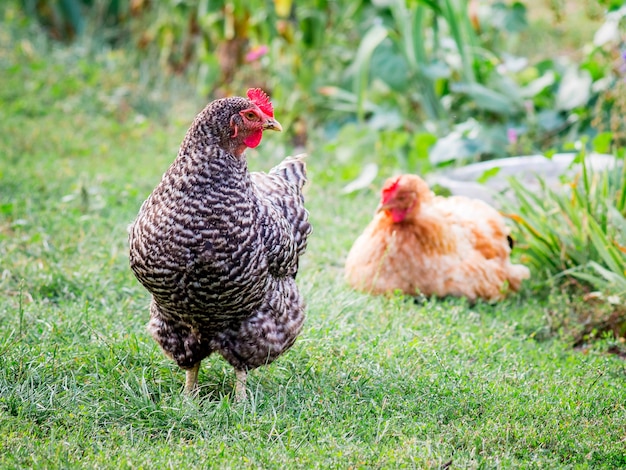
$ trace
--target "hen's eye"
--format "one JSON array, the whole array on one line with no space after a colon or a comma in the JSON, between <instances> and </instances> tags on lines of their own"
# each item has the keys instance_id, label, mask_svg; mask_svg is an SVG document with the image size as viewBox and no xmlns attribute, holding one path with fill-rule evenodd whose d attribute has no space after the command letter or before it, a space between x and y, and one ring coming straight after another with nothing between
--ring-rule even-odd
<instances>
[{"instance_id":1,"label":"hen's eye","mask_svg":"<svg viewBox=\"0 0 626 470\"><path fill-rule=\"evenodd\" d=\"M245 117L249 120L256 120L257 118L257 116L252 112L247 112L245 115Z\"/></svg>"}]
</instances>

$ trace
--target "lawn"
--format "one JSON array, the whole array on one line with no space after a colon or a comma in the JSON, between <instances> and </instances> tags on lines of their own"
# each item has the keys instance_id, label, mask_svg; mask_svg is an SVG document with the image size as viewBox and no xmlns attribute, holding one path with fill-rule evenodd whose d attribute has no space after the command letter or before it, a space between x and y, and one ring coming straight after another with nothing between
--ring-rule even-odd
<instances>
[{"instance_id":1,"label":"lawn","mask_svg":"<svg viewBox=\"0 0 626 470\"><path fill-rule=\"evenodd\" d=\"M606 354L603 341L583 350L573 349L567 336L551 333L547 318L568 306L558 292L541 296L531 283L518 295L498 304L469 305L463 300L415 302L404 297L374 298L351 291L342 280L342 264L349 247L371 216L378 199L374 189L345 196L340 171L321 134L311 132L307 201L314 229L298 280L308 304L306 325L294 348L272 364L249 375L250 400L233 404L234 373L219 356L203 361L198 400L181 395L184 374L164 356L146 331L149 297L129 271L125 230L173 157L188 126L205 101L181 84L152 86L130 69L122 53L103 52L96 56L79 48L44 50L27 39L16 42L0 31L0 345L0 468L449 468L626 468L626 364L619 356ZM293 150L285 136L270 135L249 156L252 169L268 169Z\"/></svg>"}]
</instances>

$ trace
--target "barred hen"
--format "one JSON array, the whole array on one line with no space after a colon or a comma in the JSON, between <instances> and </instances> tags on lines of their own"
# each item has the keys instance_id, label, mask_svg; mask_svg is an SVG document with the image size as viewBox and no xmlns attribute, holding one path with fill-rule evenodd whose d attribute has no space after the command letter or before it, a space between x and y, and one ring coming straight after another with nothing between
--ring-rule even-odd
<instances>
[{"instance_id":1,"label":"barred hen","mask_svg":"<svg viewBox=\"0 0 626 470\"><path fill-rule=\"evenodd\" d=\"M492 207L482 201L459 196L447 197L435 196L424 181L416 175L403 175L387 179L381 193L381 202L374 218L354 243L346 259L345 268L346 280L356 289L375 294L391 293L397 290L409 295L421 293L427 296L465 296L472 302L479 298L490 301L502 299L509 290L518 291L523 279L529 278L530 272L526 266L511 263L510 256L512 241L502 216Z\"/></svg>"},{"instance_id":2,"label":"barred hen","mask_svg":"<svg viewBox=\"0 0 626 470\"><path fill-rule=\"evenodd\" d=\"M211 101L195 119L182 143L177 157L163 176L161 181L141 207L138 216L129 229L130 266L138 280L152 295L148 329L165 353L186 371L185 392L196 392L201 361L213 352L218 352L236 369L236 399L245 398L247 371L271 362L292 346L303 325L304 303L295 283L299 257L304 253L311 228L301 191L306 181L304 156L289 157L267 173L249 173L244 150L259 145L264 130L283 130L273 116L273 106L261 89L250 89L246 97L232 97Z\"/></svg>"}]
</instances>

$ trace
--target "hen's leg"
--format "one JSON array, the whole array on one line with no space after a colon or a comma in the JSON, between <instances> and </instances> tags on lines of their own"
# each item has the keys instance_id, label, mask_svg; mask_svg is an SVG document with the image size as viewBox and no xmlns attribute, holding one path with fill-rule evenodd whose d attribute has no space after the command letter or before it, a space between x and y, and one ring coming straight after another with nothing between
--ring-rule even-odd
<instances>
[{"instance_id":1,"label":"hen's leg","mask_svg":"<svg viewBox=\"0 0 626 470\"><path fill-rule=\"evenodd\" d=\"M236 380L235 393L235 401L238 402L245 400L246 396L246 390L247 370L235 369Z\"/></svg>"},{"instance_id":2,"label":"hen's leg","mask_svg":"<svg viewBox=\"0 0 626 470\"><path fill-rule=\"evenodd\" d=\"M193 395L197 393L198 387L198 376L200 368L201 362L202 361L198 361L191 369L186 369L186 379L184 392L188 395Z\"/></svg>"}]
</instances>

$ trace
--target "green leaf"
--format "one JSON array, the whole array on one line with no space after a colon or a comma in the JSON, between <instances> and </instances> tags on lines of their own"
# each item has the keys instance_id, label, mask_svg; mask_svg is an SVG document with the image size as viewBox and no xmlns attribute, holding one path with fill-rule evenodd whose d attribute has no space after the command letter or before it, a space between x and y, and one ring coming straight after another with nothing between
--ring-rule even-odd
<instances>
[{"instance_id":1,"label":"green leaf","mask_svg":"<svg viewBox=\"0 0 626 470\"><path fill-rule=\"evenodd\" d=\"M601 276L595 276L589 273L578 271L580 270L571 270L562 272L571 276L586 282L593 286L597 289L602 290L606 289L607 285L609 284L606 279Z\"/></svg>"},{"instance_id":2,"label":"green leaf","mask_svg":"<svg viewBox=\"0 0 626 470\"><path fill-rule=\"evenodd\" d=\"M379 24L375 24L365 35L362 40L357 51L354 63L355 70L354 83L354 91L357 96L357 118L362 121L364 117L364 108L363 104L365 100L365 91L370 70L370 60L374 51L388 35L387 29L383 26Z\"/></svg>"},{"instance_id":3,"label":"green leaf","mask_svg":"<svg viewBox=\"0 0 626 470\"><path fill-rule=\"evenodd\" d=\"M591 283L599 289L606 289L611 287L621 289L626 289L626 278L622 274L621 276L595 262L591 262L587 265L602 277L598 278L591 275L587 274L587 281ZM582 273L578 277L583 278Z\"/></svg>"},{"instance_id":4,"label":"green leaf","mask_svg":"<svg viewBox=\"0 0 626 470\"><path fill-rule=\"evenodd\" d=\"M617 233L626 239L626 218L622 214L617 208L613 206L609 206L608 210L608 214L611 225Z\"/></svg>"},{"instance_id":5,"label":"green leaf","mask_svg":"<svg viewBox=\"0 0 626 470\"><path fill-rule=\"evenodd\" d=\"M602 260L610 270L616 273L623 273L626 268L626 257L620 257L620 252L612 244L611 240L607 237L606 233L603 233L596 221L592 219L589 219L589 233L592 243L599 254Z\"/></svg>"},{"instance_id":6,"label":"green leaf","mask_svg":"<svg viewBox=\"0 0 626 470\"><path fill-rule=\"evenodd\" d=\"M0 205L0 214L7 216L9 216L13 213L14 209L14 204L12 203L3 203L1 204Z\"/></svg>"},{"instance_id":7,"label":"green leaf","mask_svg":"<svg viewBox=\"0 0 626 470\"><path fill-rule=\"evenodd\" d=\"M478 182L482 184L486 183L487 181L495 176L500 172L501 168L499 167L493 167L489 169L488 169L481 174L477 179L477 183Z\"/></svg>"},{"instance_id":8,"label":"green leaf","mask_svg":"<svg viewBox=\"0 0 626 470\"><path fill-rule=\"evenodd\" d=\"M558 110L563 110L567 111L587 105L591 94L591 89L592 81L590 73L586 70L578 70L575 66L571 66L566 72L562 79L557 93L555 105Z\"/></svg>"},{"instance_id":9,"label":"green leaf","mask_svg":"<svg viewBox=\"0 0 626 470\"><path fill-rule=\"evenodd\" d=\"M391 40L388 39L383 41L380 45L373 53L371 60L371 70L372 78L378 78L388 85L388 86L396 91L403 92L409 88L410 84L408 78L408 66L403 56L398 52L397 47Z\"/></svg>"},{"instance_id":10,"label":"green leaf","mask_svg":"<svg viewBox=\"0 0 626 470\"><path fill-rule=\"evenodd\" d=\"M367 163L363 168L361 172L357 178L349 183L343 188L342 192L347 194L369 187L372 183L378 174L378 165L374 163Z\"/></svg>"},{"instance_id":11,"label":"green leaf","mask_svg":"<svg viewBox=\"0 0 626 470\"><path fill-rule=\"evenodd\" d=\"M495 27L500 30L512 33L518 33L524 31L529 26L526 17L526 8L522 3L518 2L513 3L510 7L502 2L497 2L492 5L490 12L492 16L491 20Z\"/></svg>"},{"instance_id":12,"label":"green leaf","mask_svg":"<svg viewBox=\"0 0 626 470\"><path fill-rule=\"evenodd\" d=\"M519 103L510 97L499 92L488 88L478 83L456 83L451 86L452 91L459 93L468 95L475 103L478 108L504 115L509 115L514 114L520 110Z\"/></svg>"},{"instance_id":13,"label":"green leaf","mask_svg":"<svg viewBox=\"0 0 626 470\"><path fill-rule=\"evenodd\" d=\"M410 160L419 160L428 159L430 149L437 141L437 136L433 134L427 133L417 133L413 138L412 148L409 156Z\"/></svg>"},{"instance_id":14,"label":"green leaf","mask_svg":"<svg viewBox=\"0 0 626 470\"><path fill-rule=\"evenodd\" d=\"M528 98L533 98L542 92L548 87L552 86L555 82L556 78L555 74L553 70L549 70L538 78L532 81L527 85L521 89L521 93L523 97Z\"/></svg>"},{"instance_id":15,"label":"green leaf","mask_svg":"<svg viewBox=\"0 0 626 470\"><path fill-rule=\"evenodd\" d=\"M593 150L598 153L602 153L607 154L611 152L611 145L613 138L613 134L610 132L604 132L600 133L593 138L592 143Z\"/></svg>"}]
</instances>

